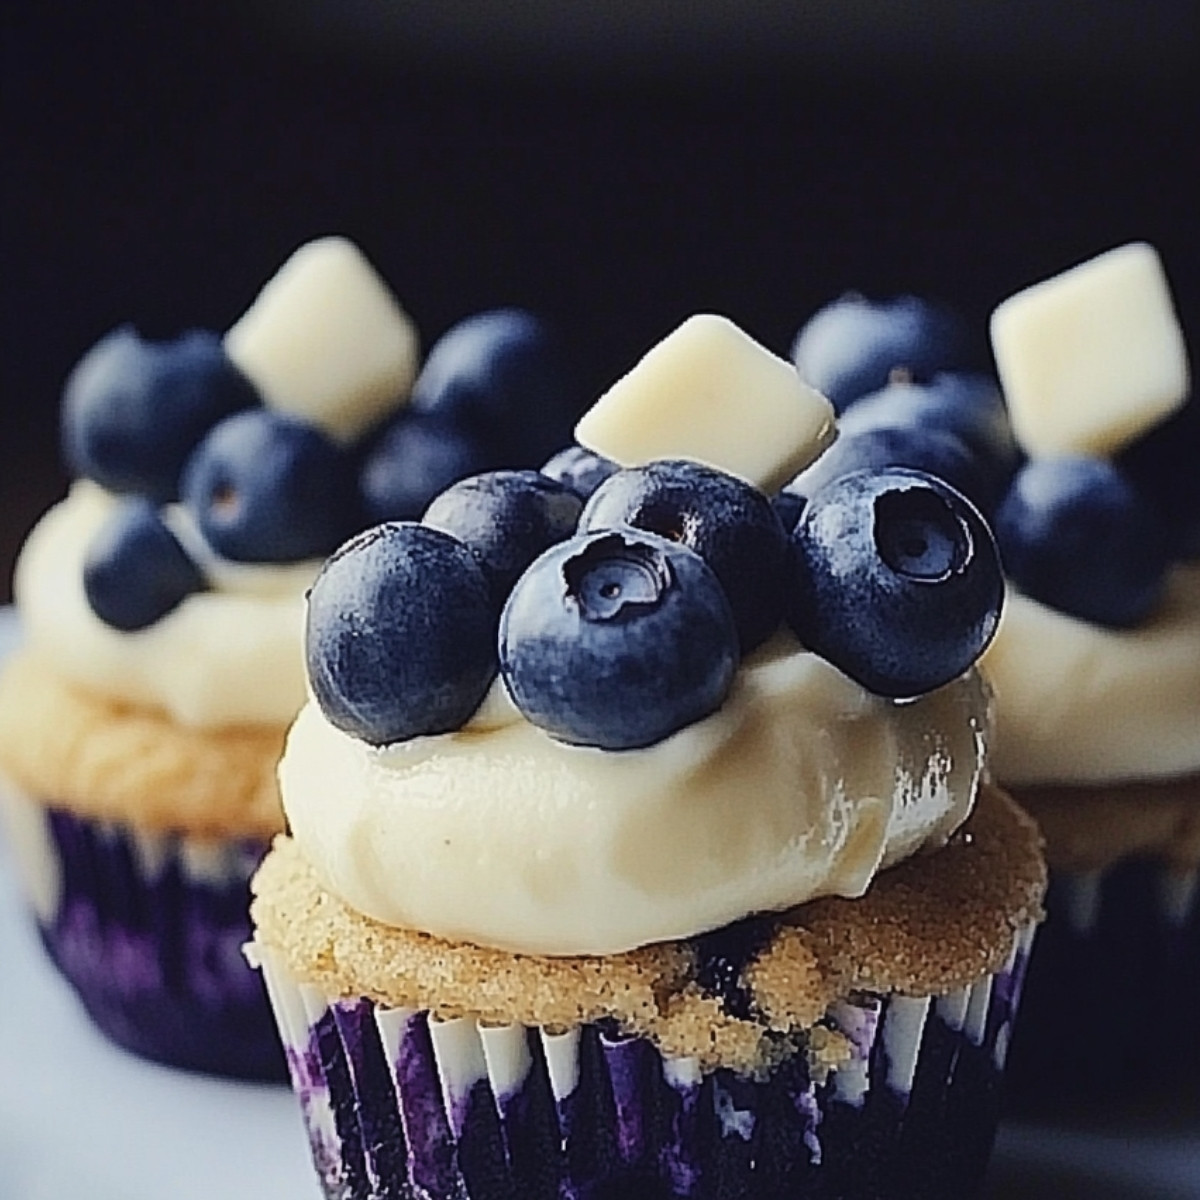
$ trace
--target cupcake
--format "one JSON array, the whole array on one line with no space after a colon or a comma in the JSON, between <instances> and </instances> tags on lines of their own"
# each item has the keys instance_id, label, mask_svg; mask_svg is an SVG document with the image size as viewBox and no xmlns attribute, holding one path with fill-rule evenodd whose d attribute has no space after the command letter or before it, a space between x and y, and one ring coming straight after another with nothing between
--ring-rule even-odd
<instances>
[{"instance_id":1,"label":"cupcake","mask_svg":"<svg viewBox=\"0 0 1200 1200\"><path fill-rule=\"evenodd\" d=\"M379 519L411 516L454 479L508 459L521 414L543 418L525 452L535 462L570 433L569 390L547 326L532 314L510 308L476 314L438 338L421 364L413 323L361 252L345 238L329 237L301 246L227 333L191 330L168 342L150 342L128 325L108 334L82 359L65 384L62 414L63 447L75 478L67 496L41 519L22 548L13 582L22 642L0 677L0 769L6 827L45 946L98 1028L126 1049L169 1065L249 1079L284 1078L284 1063L260 976L245 964L250 876L282 822L275 771L286 729L305 699L302 639L304 596L325 557L355 531Z\"/></svg>"},{"instance_id":2,"label":"cupcake","mask_svg":"<svg viewBox=\"0 0 1200 1200\"><path fill-rule=\"evenodd\" d=\"M831 406L782 361L723 318L698 315L658 344L587 411L553 473L484 473L439 494L421 522L385 522L349 540L326 562L309 595L305 638L309 699L290 731L278 774L288 824L252 879L254 938L246 950L266 979L325 1194L334 1197L956 1197L977 1193L996 1126L1003 1064L1046 881L1036 826L985 778L991 695L974 664L996 628L1003 584L992 538L973 504L938 477L914 470L858 470L812 496L790 535L769 497L826 448L835 431Z\"/></svg>"},{"instance_id":3,"label":"cupcake","mask_svg":"<svg viewBox=\"0 0 1200 1200\"><path fill-rule=\"evenodd\" d=\"M800 374L839 399L842 435L837 446L787 487L804 495L843 471L868 463L936 470L975 500L993 524L1009 588L998 632L979 664L994 690L998 717L989 772L1034 816L1043 830L1050 869L1049 918L1039 937L1009 1072L1011 1099L1023 1107L1063 1096L1200 1082L1200 1036L1193 1021L1164 1018L1200 1005L1200 908L1195 887L1200 858L1200 544L1200 407L1190 398L1186 348L1162 263L1151 245L1131 242L1006 298L991 315L992 365L970 352L969 322L937 302L912 296L879 300L851 292L821 309L802 325L793 348Z\"/></svg>"},{"instance_id":4,"label":"cupcake","mask_svg":"<svg viewBox=\"0 0 1200 1200\"><path fill-rule=\"evenodd\" d=\"M1016 434L1027 457L997 512L995 530L1012 590L999 631L981 665L995 687L998 717L993 772L1037 820L1045 834L1051 877L1047 923L1030 976L1027 1021L1014 1048L1014 1096L1033 1104L1066 1088L1088 1094L1200 1087L1200 1034L1194 1021L1171 1017L1200 1008L1200 604L1200 475L1200 410L1190 396L1187 353L1162 264L1152 246L1135 242L1110 251L1011 296L992 315L992 336Z\"/></svg>"}]
</instances>

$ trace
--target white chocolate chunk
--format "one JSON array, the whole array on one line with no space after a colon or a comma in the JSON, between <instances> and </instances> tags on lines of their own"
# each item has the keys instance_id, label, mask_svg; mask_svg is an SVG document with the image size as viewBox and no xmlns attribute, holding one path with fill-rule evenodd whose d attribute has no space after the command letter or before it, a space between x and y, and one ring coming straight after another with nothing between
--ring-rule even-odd
<instances>
[{"instance_id":1,"label":"white chocolate chunk","mask_svg":"<svg viewBox=\"0 0 1200 1200\"><path fill-rule=\"evenodd\" d=\"M1074 453L1110 456L1182 406L1189 388L1186 348L1162 265L1154 247L1139 241L1118 247L1009 297L995 309L989 322L993 352L1017 439L1028 454L1045 456Z\"/></svg>"},{"instance_id":2,"label":"white chocolate chunk","mask_svg":"<svg viewBox=\"0 0 1200 1200\"><path fill-rule=\"evenodd\" d=\"M775 491L806 466L832 441L835 430L834 410L827 399L801 380L792 364L770 352L725 317L697 313L660 342L593 404L576 425L575 438L581 445L626 467L664 458L688 458L739 476L765 491Z\"/></svg>"},{"instance_id":3,"label":"white chocolate chunk","mask_svg":"<svg viewBox=\"0 0 1200 1200\"><path fill-rule=\"evenodd\" d=\"M406 400L416 374L419 345L414 325L361 251L345 237L329 236L302 245L269 280L245 314L225 335L225 347L232 360L255 384L269 407L317 426L335 440L349 442Z\"/></svg>"}]
</instances>

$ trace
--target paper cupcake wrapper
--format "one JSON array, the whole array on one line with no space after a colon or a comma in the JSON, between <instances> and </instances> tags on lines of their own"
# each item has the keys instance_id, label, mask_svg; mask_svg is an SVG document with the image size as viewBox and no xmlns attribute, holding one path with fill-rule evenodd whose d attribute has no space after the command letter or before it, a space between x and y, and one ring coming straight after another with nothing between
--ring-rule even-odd
<instances>
[{"instance_id":1,"label":"paper cupcake wrapper","mask_svg":"<svg viewBox=\"0 0 1200 1200\"><path fill-rule=\"evenodd\" d=\"M1020 1032L1014 1044L1010 1073L1010 1101L1015 1110L1039 1107L1061 1095L1169 1091L1200 1086L1200 1023L1189 1015L1200 1011L1200 869L1182 870L1153 859L1126 860L1104 871L1073 873L1052 870L1046 904L1048 914L1029 973Z\"/></svg>"},{"instance_id":2,"label":"paper cupcake wrapper","mask_svg":"<svg viewBox=\"0 0 1200 1200\"><path fill-rule=\"evenodd\" d=\"M75 990L95 1025L115 1043L143 1057L176 1067L243 1079L286 1081L286 1066L261 975L246 964L242 949L251 932L248 913L250 878L268 847L257 840L206 841L178 835L143 832L124 824L86 819L7 790L4 796L10 838L41 936L50 957Z\"/></svg>"},{"instance_id":3,"label":"paper cupcake wrapper","mask_svg":"<svg viewBox=\"0 0 1200 1200\"><path fill-rule=\"evenodd\" d=\"M998 1120L1003 1066L1033 936L1032 926L1017 939L1005 969L949 996L919 998L863 996L837 1004L827 1017L853 1045L853 1059L820 1084L809 1079L803 1055L792 1057L760 1080L723 1069L704 1074L695 1060L663 1057L647 1039L624 1037L595 1024L560 1030L521 1026L489 1027L468 1019L438 1021L427 1012L379 1006L365 999L330 1001L314 987L297 982L277 955L255 944L250 952L263 968L325 1195L332 1200L628 1200L676 1197L721 1200L931 1198L966 1200L981 1184Z\"/></svg>"}]
</instances>

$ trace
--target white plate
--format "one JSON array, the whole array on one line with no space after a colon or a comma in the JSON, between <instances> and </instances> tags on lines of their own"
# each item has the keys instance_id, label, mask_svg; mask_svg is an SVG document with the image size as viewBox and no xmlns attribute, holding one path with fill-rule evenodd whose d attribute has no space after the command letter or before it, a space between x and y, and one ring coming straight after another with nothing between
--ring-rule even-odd
<instances>
[{"instance_id":1,"label":"white plate","mask_svg":"<svg viewBox=\"0 0 1200 1200\"><path fill-rule=\"evenodd\" d=\"M12 869L0 840L0 1146L0 1200L320 1200L297 1105L287 1089L211 1080L146 1063L113 1047L91 1027L70 990L50 966L17 895ZM1064 1117L1054 1126L1006 1123L1001 1130L985 1200L1195 1200L1200 1197L1200 1111L1167 1105L1138 1113ZM0 656L12 646L17 629L10 609L0 609Z\"/></svg>"}]
</instances>

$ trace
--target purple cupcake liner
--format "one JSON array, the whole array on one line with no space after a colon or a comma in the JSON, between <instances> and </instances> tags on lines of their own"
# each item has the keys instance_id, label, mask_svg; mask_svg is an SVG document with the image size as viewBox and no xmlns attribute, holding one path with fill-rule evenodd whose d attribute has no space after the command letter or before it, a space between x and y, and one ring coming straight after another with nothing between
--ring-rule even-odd
<instances>
[{"instance_id":1,"label":"purple cupcake liner","mask_svg":"<svg viewBox=\"0 0 1200 1200\"><path fill-rule=\"evenodd\" d=\"M22 830L15 843L43 943L56 966L73 987L94 1024L112 1041L137 1055L173 1067L246 1080L287 1082L286 1064L261 975L248 966L241 949L251 935L249 879L269 847L258 840L207 841L174 834L146 833L125 824L81 818L63 809L9 795L8 799Z\"/></svg>"},{"instance_id":2,"label":"purple cupcake liner","mask_svg":"<svg viewBox=\"0 0 1200 1200\"><path fill-rule=\"evenodd\" d=\"M1009 1104L1012 1111L1033 1111L1064 1096L1091 1097L1159 1092L1200 1094L1200 1024L1187 1015L1200 1011L1200 871L1172 867L1160 860L1128 859L1102 871L1072 873L1052 869L1046 903L1047 915L1029 971L1019 1036L1015 1039L1009 1070Z\"/></svg>"},{"instance_id":3,"label":"purple cupcake liner","mask_svg":"<svg viewBox=\"0 0 1200 1200\"><path fill-rule=\"evenodd\" d=\"M1000 1113L1003 1067L1034 931L1032 926L1017 939L1006 967L971 987L939 997L861 996L835 1005L825 1017L853 1046L851 1060L820 1081L811 1080L803 1053L787 1058L762 1079L723 1069L704 1074L696 1060L663 1057L649 1041L594 1024L563 1030L483 1026L470 1019L436 1020L427 1012L383 1007L364 999L328 1000L317 988L296 982L278 956L256 943L250 951L265 975L324 1193L329 1200L793 1200L935 1200L963 1200L979 1192Z\"/></svg>"}]
</instances>

